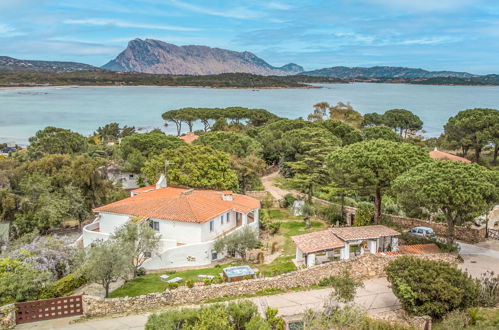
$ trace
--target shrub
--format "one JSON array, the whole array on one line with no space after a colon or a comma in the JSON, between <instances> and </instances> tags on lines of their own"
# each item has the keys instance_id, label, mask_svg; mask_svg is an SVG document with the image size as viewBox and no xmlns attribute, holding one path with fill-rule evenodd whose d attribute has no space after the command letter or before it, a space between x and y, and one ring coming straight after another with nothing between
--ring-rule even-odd
<instances>
[{"instance_id":1,"label":"shrub","mask_svg":"<svg viewBox=\"0 0 499 330\"><path fill-rule=\"evenodd\" d=\"M193 288L194 286L194 280L190 279L189 279L185 281L186 286L189 288Z\"/></svg>"},{"instance_id":2,"label":"shrub","mask_svg":"<svg viewBox=\"0 0 499 330\"><path fill-rule=\"evenodd\" d=\"M271 235L273 235L279 232L279 231L281 224L280 222L272 222L267 225L267 229L268 229Z\"/></svg>"},{"instance_id":3,"label":"shrub","mask_svg":"<svg viewBox=\"0 0 499 330\"><path fill-rule=\"evenodd\" d=\"M356 292L358 288L363 287L363 283L362 281L351 278L350 269L345 268L340 276L331 276L323 279L319 282L319 286L326 286L334 288L333 297L337 300L341 302L349 302L353 300L355 296Z\"/></svg>"},{"instance_id":4,"label":"shrub","mask_svg":"<svg viewBox=\"0 0 499 330\"><path fill-rule=\"evenodd\" d=\"M87 280L83 276L79 276L74 274L70 274L52 283L41 291L39 299L46 299L67 296L73 293L73 291L87 283Z\"/></svg>"},{"instance_id":5,"label":"shrub","mask_svg":"<svg viewBox=\"0 0 499 330\"><path fill-rule=\"evenodd\" d=\"M360 202L362 203L358 203L357 209L355 215L353 226L364 226L369 225L373 222L374 216L374 206L372 203L366 202Z\"/></svg>"},{"instance_id":6,"label":"shrub","mask_svg":"<svg viewBox=\"0 0 499 330\"><path fill-rule=\"evenodd\" d=\"M203 282L205 286L208 286L212 284L212 280L209 278L204 278Z\"/></svg>"},{"instance_id":7,"label":"shrub","mask_svg":"<svg viewBox=\"0 0 499 330\"><path fill-rule=\"evenodd\" d=\"M253 303L249 301L240 301L236 302L232 302L226 305L222 304L215 304L199 308L186 308L178 310L172 310L156 314L150 315L145 326L146 330L185 329L202 329L225 330L237 329L238 330L272 330L285 329L279 325L284 325L284 321L276 316L277 312L269 314L270 321L263 319L259 316L257 306Z\"/></svg>"},{"instance_id":8,"label":"shrub","mask_svg":"<svg viewBox=\"0 0 499 330\"><path fill-rule=\"evenodd\" d=\"M139 267L137 270L136 275L138 276L142 276L146 274L146 271L144 267Z\"/></svg>"},{"instance_id":9,"label":"shrub","mask_svg":"<svg viewBox=\"0 0 499 330\"><path fill-rule=\"evenodd\" d=\"M486 307L496 307L499 303L499 276L494 274L491 270L481 274L479 281L480 287L479 302L481 306Z\"/></svg>"},{"instance_id":10,"label":"shrub","mask_svg":"<svg viewBox=\"0 0 499 330\"><path fill-rule=\"evenodd\" d=\"M293 206L294 202L297 199L290 193L289 193L284 196L284 203L283 207L286 208Z\"/></svg>"},{"instance_id":11,"label":"shrub","mask_svg":"<svg viewBox=\"0 0 499 330\"><path fill-rule=\"evenodd\" d=\"M224 283L224 280L222 276L218 275L217 274L211 282L214 284L219 284Z\"/></svg>"},{"instance_id":12,"label":"shrub","mask_svg":"<svg viewBox=\"0 0 499 330\"><path fill-rule=\"evenodd\" d=\"M278 310L270 307L267 307L265 314L266 321L268 322L273 330L284 330L285 328L285 323L283 319L277 316L278 312Z\"/></svg>"},{"instance_id":13,"label":"shrub","mask_svg":"<svg viewBox=\"0 0 499 330\"><path fill-rule=\"evenodd\" d=\"M471 322L471 318L469 312L461 310L455 310L445 315L442 321L439 325L439 328L443 330L452 330L463 329L469 326Z\"/></svg>"},{"instance_id":14,"label":"shrub","mask_svg":"<svg viewBox=\"0 0 499 330\"><path fill-rule=\"evenodd\" d=\"M435 318L440 318L449 312L458 309L462 309L474 306L478 303L479 293L479 285L468 274L445 262L428 260L417 258L410 256L404 256L391 261L386 270L388 280L391 284L393 292L399 299L404 309L411 314L420 315L429 315Z\"/></svg>"},{"instance_id":15,"label":"shrub","mask_svg":"<svg viewBox=\"0 0 499 330\"><path fill-rule=\"evenodd\" d=\"M169 290L173 290L178 288L179 286L179 284L177 283L168 283L167 287Z\"/></svg>"}]
</instances>

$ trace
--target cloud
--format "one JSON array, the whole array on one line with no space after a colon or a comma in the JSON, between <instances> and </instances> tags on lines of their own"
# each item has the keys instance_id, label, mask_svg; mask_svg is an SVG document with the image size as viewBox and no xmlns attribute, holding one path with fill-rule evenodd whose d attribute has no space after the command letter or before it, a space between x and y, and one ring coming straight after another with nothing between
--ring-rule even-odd
<instances>
[{"instance_id":1,"label":"cloud","mask_svg":"<svg viewBox=\"0 0 499 330\"><path fill-rule=\"evenodd\" d=\"M50 40L36 40L28 38L17 39L8 43L4 43L3 51L8 52L25 54L25 56L32 56L32 54L46 54L51 56L70 55L106 55L115 54L123 49L120 47L112 46L96 43L91 43L75 40L49 39Z\"/></svg>"},{"instance_id":2,"label":"cloud","mask_svg":"<svg viewBox=\"0 0 499 330\"><path fill-rule=\"evenodd\" d=\"M148 29L157 30L182 31L198 31L201 29L176 26L167 25L163 25L147 24L127 22L118 20L110 19L68 19L63 21L64 24L84 25L99 26L112 26L128 28Z\"/></svg>"},{"instance_id":3,"label":"cloud","mask_svg":"<svg viewBox=\"0 0 499 330\"><path fill-rule=\"evenodd\" d=\"M262 13L248 9L249 8L240 7L231 9L227 8L223 10L216 10L200 6L195 5L180 1L172 0L168 2L172 5L182 9L203 14L214 16L224 17L229 18L246 19L250 19L257 18L263 16Z\"/></svg>"},{"instance_id":4,"label":"cloud","mask_svg":"<svg viewBox=\"0 0 499 330\"><path fill-rule=\"evenodd\" d=\"M13 27L7 24L1 24L0 22L0 37L13 37L25 35L26 34L18 31Z\"/></svg>"},{"instance_id":5,"label":"cloud","mask_svg":"<svg viewBox=\"0 0 499 330\"><path fill-rule=\"evenodd\" d=\"M421 12L442 11L455 10L469 5L476 4L479 0L363 0L366 2L373 4L381 5L385 7L397 10L401 10Z\"/></svg>"},{"instance_id":6,"label":"cloud","mask_svg":"<svg viewBox=\"0 0 499 330\"><path fill-rule=\"evenodd\" d=\"M399 44L406 45L427 45L438 44L455 42L460 41L460 39L451 37L430 37L426 38L419 38L415 39L403 40Z\"/></svg>"},{"instance_id":7,"label":"cloud","mask_svg":"<svg viewBox=\"0 0 499 330\"><path fill-rule=\"evenodd\" d=\"M276 2L270 2L265 5L267 8L279 10L289 10L294 8L294 7L284 3Z\"/></svg>"}]
</instances>

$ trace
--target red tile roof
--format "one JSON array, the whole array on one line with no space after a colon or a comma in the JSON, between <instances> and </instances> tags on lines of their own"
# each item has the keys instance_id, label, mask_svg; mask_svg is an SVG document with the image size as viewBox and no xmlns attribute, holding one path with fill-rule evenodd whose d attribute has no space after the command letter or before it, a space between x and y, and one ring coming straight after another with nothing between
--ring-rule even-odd
<instances>
[{"instance_id":1,"label":"red tile roof","mask_svg":"<svg viewBox=\"0 0 499 330\"><path fill-rule=\"evenodd\" d=\"M319 231L301 235L291 237L299 249L304 253L310 253L328 250L339 248L344 246L344 242L333 234L331 230L327 229L328 230Z\"/></svg>"},{"instance_id":2,"label":"red tile roof","mask_svg":"<svg viewBox=\"0 0 499 330\"><path fill-rule=\"evenodd\" d=\"M465 158L457 156L452 154L437 150L432 150L434 151L429 152L430 159L431 158L435 160L447 160L458 161L467 163L471 163L471 161Z\"/></svg>"},{"instance_id":3,"label":"red tile roof","mask_svg":"<svg viewBox=\"0 0 499 330\"><path fill-rule=\"evenodd\" d=\"M400 235L399 232L383 225L370 225L372 226L349 227L334 227L330 229L334 234L343 240L347 241L356 240L374 239L379 237L394 236Z\"/></svg>"},{"instance_id":4,"label":"red tile roof","mask_svg":"<svg viewBox=\"0 0 499 330\"><path fill-rule=\"evenodd\" d=\"M435 254L440 253L442 252L438 246L434 243L433 243L428 244L405 245L399 245L399 251L395 252L392 251L380 252L377 254L392 255L415 254L417 255L430 254Z\"/></svg>"},{"instance_id":5,"label":"red tile roof","mask_svg":"<svg viewBox=\"0 0 499 330\"><path fill-rule=\"evenodd\" d=\"M199 138L199 136L191 132L190 133L186 133L185 135L178 137L181 139L185 142L189 144L193 142L194 141Z\"/></svg>"},{"instance_id":6,"label":"red tile roof","mask_svg":"<svg viewBox=\"0 0 499 330\"><path fill-rule=\"evenodd\" d=\"M106 212L151 218L177 221L201 223L206 222L224 213L232 210L245 213L260 207L260 202L254 198L244 195L234 194L232 200L223 200L222 192L211 190L202 190L171 187L142 192L135 196L131 197L106 205L93 209L97 212Z\"/></svg>"}]
</instances>

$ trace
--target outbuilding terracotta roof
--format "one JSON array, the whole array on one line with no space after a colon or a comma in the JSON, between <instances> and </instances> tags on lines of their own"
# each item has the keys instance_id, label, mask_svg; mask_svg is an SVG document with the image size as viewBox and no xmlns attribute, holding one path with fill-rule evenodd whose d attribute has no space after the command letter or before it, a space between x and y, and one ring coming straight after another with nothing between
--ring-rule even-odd
<instances>
[{"instance_id":1,"label":"outbuilding terracotta roof","mask_svg":"<svg viewBox=\"0 0 499 330\"><path fill-rule=\"evenodd\" d=\"M331 232L343 240L346 241L358 240L373 239L381 237L394 236L401 235L398 231L395 230L383 225L370 225L372 226L348 227L336 227L330 228Z\"/></svg>"},{"instance_id":2,"label":"outbuilding terracotta roof","mask_svg":"<svg viewBox=\"0 0 499 330\"><path fill-rule=\"evenodd\" d=\"M434 151L429 152L430 159L431 158L435 160L447 160L458 161L467 163L471 163L471 161L465 158L457 156L452 154L437 150L432 150Z\"/></svg>"},{"instance_id":3,"label":"outbuilding terracotta roof","mask_svg":"<svg viewBox=\"0 0 499 330\"><path fill-rule=\"evenodd\" d=\"M137 195L109 204L93 209L97 212L104 212L151 218L177 221L201 223L206 222L226 212L234 210L238 212L247 213L252 210L260 207L260 202L252 197L237 194L233 194L232 200L223 200L223 192L212 190L204 190L170 187L155 189L149 191L145 190Z\"/></svg>"},{"instance_id":4,"label":"outbuilding terracotta roof","mask_svg":"<svg viewBox=\"0 0 499 330\"><path fill-rule=\"evenodd\" d=\"M398 255L411 254L415 255L434 254L440 253L442 252L438 246L434 243L433 243L428 244L405 245L399 245L399 251L395 252L391 251L380 252L377 254L384 255Z\"/></svg>"},{"instance_id":5,"label":"outbuilding terracotta roof","mask_svg":"<svg viewBox=\"0 0 499 330\"><path fill-rule=\"evenodd\" d=\"M291 237L294 242L299 249L304 253L310 253L328 250L339 248L344 246L344 242L333 234L333 233L330 229L326 229L328 230L319 231L301 235Z\"/></svg>"},{"instance_id":6,"label":"outbuilding terracotta roof","mask_svg":"<svg viewBox=\"0 0 499 330\"><path fill-rule=\"evenodd\" d=\"M184 135L178 137L181 139L185 142L189 144L193 142L194 141L199 138L199 136L191 132L192 133L187 133Z\"/></svg>"}]
</instances>

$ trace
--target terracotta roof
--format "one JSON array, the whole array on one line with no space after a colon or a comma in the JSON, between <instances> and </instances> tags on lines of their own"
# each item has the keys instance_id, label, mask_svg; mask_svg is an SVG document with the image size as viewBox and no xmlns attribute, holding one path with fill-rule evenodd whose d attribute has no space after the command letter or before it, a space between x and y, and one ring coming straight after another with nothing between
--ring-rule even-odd
<instances>
[{"instance_id":1,"label":"terracotta roof","mask_svg":"<svg viewBox=\"0 0 499 330\"><path fill-rule=\"evenodd\" d=\"M136 194L137 194L153 190L157 187L154 185L149 185L151 186L147 186L139 188L134 189L129 192Z\"/></svg>"},{"instance_id":2,"label":"terracotta roof","mask_svg":"<svg viewBox=\"0 0 499 330\"><path fill-rule=\"evenodd\" d=\"M395 252L391 251L383 252L378 253L378 254L383 255L393 255L414 254L418 255L427 254L435 254L440 253L442 252L438 246L434 243L433 243L428 244L406 245L400 245L399 247L399 251Z\"/></svg>"},{"instance_id":3,"label":"terracotta roof","mask_svg":"<svg viewBox=\"0 0 499 330\"><path fill-rule=\"evenodd\" d=\"M339 248L344 246L344 242L333 234L333 233L330 229L326 229L328 230L319 231L301 235L291 237L299 249L304 253L310 253Z\"/></svg>"},{"instance_id":4,"label":"terracotta roof","mask_svg":"<svg viewBox=\"0 0 499 330\"><path fill-rule=\"evenodd\" d=\"M190 133L186 133L185 135L178 137L181 139L185 142L189 144L193 142L194 141L199 138L199 136L191 132Z\"/></svg>"},{"instance_id":5,"label":"terracotta roof","mask_svg":"<svg viewBox=\"0 0 499 330\"><path fill-rule=\"evenodd\" d=\"M224 213L232 210L245 213L260 207L260 202L254 198L244 195L234 194L232 200L223 200L222 192L213 190L202 190L170 187L143 192L131 197L106 205L93 209L97 212L105 212L159 219L178 221L202 223L210 220Z\"/></svg>"},{"instance_id":6,"label":"terracotta roof","mask_svg":"<svg viewBox=\"0 0 499 330\"><path fill-rule=\"evenodd\" d=\"M400 235L399 232L383 225L370 225L372 226L349 227L334 227L330 229L334 234L343 240L348 241L355 240L374 239L380 237L393 236Z\"/></svg>"},{"instance_id":7,"label":"terracotta roof","mask_svg":"<svg viewBox=\"0 0 499 330\"><path fill-rule=\"evenodd\" d=\"M467 163L471 163L471 161L465 158L457 156L452 154L437 150L432 150L434 151L429 152L430 159L431 158L435 160L447 160L458 161Z\"/></svg>"}]
</instances>

